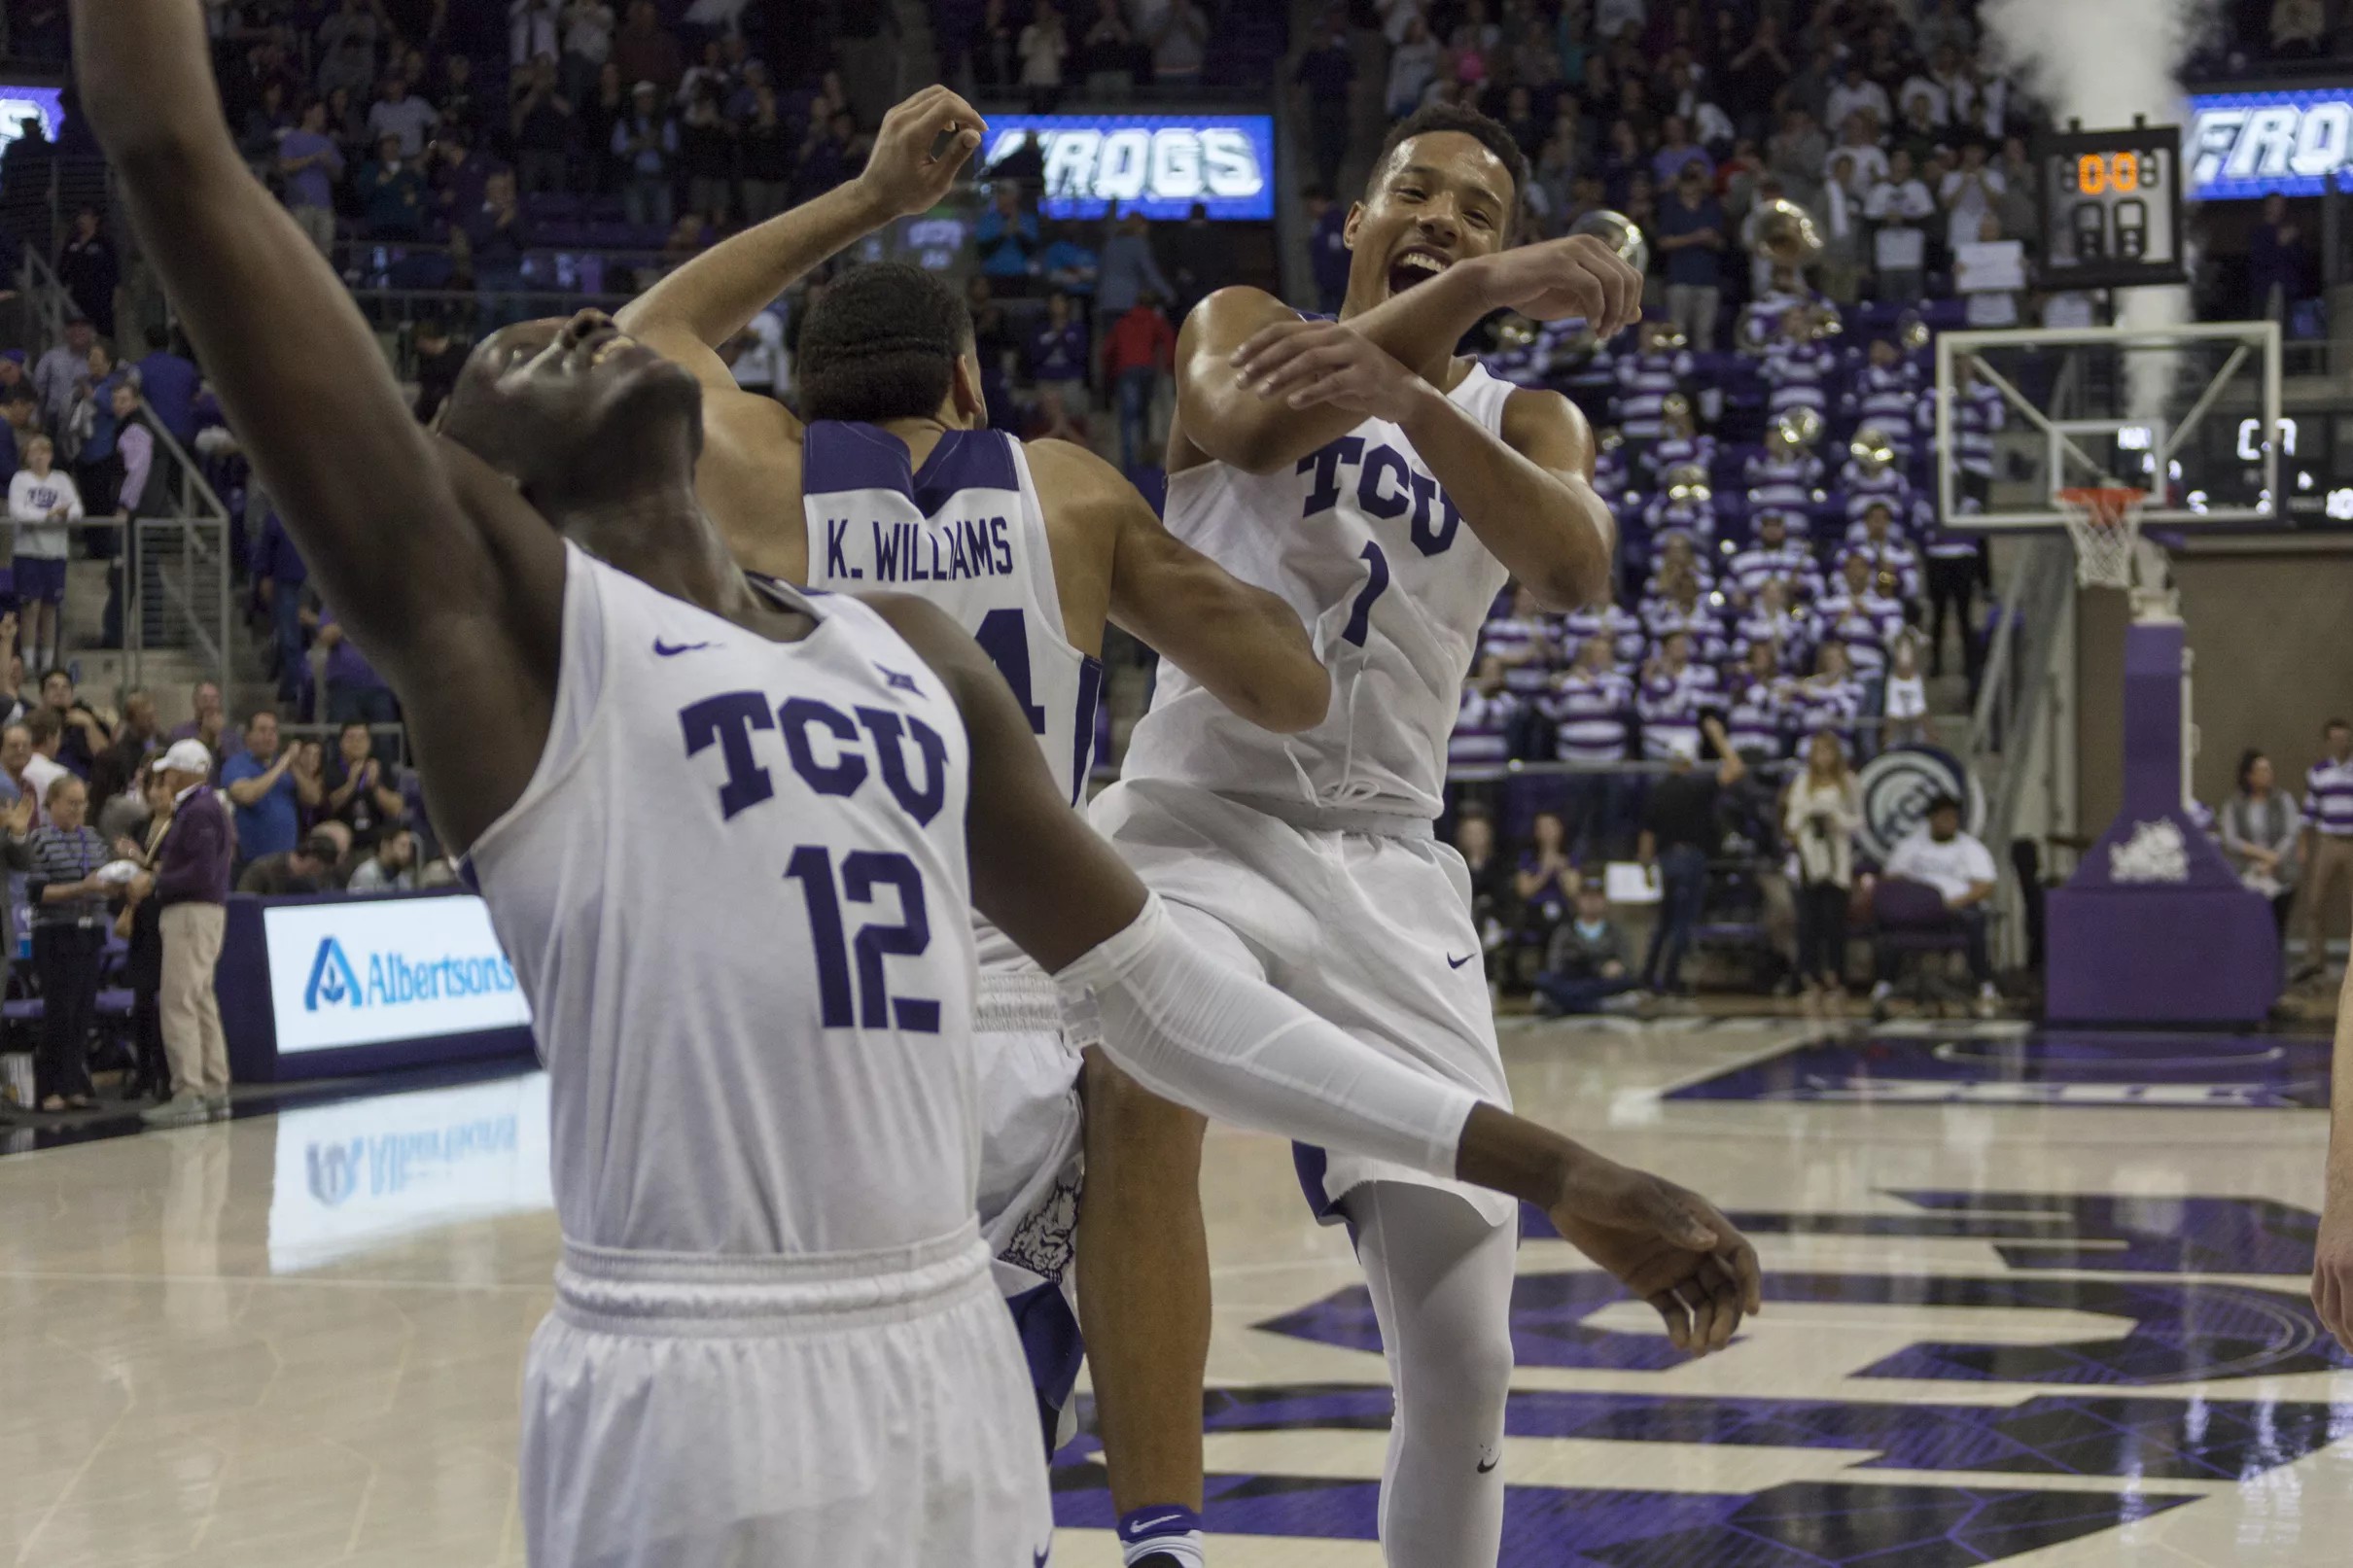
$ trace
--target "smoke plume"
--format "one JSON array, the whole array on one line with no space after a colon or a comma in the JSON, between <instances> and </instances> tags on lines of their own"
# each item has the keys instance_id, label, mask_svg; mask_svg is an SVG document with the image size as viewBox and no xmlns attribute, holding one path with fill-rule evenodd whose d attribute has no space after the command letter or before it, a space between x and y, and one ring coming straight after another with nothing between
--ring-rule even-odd
<instances>
[{"instance_id":1,"label":"smoke plume","mask_svg":"<svg viewBox=\"0 0 2353 1568\"><path fill-rule=\"evenodd\" d=\"M2188 114L2178 70L2220 12L2219 0L1986 0L1981 12L1989 62L2061 122L2078 119L2086 129L2125 128L2139 115L2153 124L2183 124ZM2145 287L2117 291L2117 323L2124 326L2160 329L2191 320L2190 293L2184 287ZM2125 356L2132 414L2150 416L2161 411L2179 368L2178 355L2140 352Z\"/></svg>"}]
</instances>

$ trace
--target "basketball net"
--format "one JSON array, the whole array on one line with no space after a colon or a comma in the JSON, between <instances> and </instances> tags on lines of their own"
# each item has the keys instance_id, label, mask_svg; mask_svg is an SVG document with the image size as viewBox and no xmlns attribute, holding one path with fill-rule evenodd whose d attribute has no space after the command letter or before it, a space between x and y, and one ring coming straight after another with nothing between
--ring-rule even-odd
<instances>
[{"instance_id":1,"label":"basketball net","mask_svg":"<svg viewBox=\"0 0 2353 1568\"><path fill-rule=\"evenodd\" d=\"M2058 493L2064 521L2075 547L2079 586L2115 588L2129 591L2134 587L2134 559L2146 491L2127 487L2100 486L2063 489Z\"/></svg>"}]
</instances>

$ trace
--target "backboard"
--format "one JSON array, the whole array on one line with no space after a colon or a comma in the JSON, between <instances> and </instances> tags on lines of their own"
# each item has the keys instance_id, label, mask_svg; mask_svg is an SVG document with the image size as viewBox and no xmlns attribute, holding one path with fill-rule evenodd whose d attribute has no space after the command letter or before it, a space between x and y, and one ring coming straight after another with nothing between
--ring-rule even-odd
<instances>
[{"instance_id":1,"label":"backboard","mask_svg":"<svg viewBox=\"0 0 2353 1568\"><path fill-rule=\"evenodd\" d=\"M1936 342L1935 425L1939 516L1949 527L1984 530L2058 529L2064 525L2063 490L2120 484L2150 492L2140 519L2146 528L2272 524L2282 519L2285 495L2311 477L2282 461L2295 433L2281 421L2280 332L2276 322L2240 322L2166 326L1963 331L1941 333Z\"/></svg>"}]
</instances>

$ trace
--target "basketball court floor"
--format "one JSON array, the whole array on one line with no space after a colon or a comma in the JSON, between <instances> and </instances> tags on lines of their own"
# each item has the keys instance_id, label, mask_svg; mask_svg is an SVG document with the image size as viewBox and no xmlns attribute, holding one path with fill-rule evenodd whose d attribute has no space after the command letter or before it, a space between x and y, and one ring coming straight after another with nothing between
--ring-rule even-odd
<instances>
[{"instance_id":1,"label":"basketball court floor","mask_svg":"<svg viewBox=\"0 0 2353 1568\"><path fill-rule=\"evenodd\" d=\"M2353 1362L2325 1341L2303 1295L2325 1152L2326 1041L2309 1037L2051 1035L2015 1026L1917 1026L1831 1036L1786 1020L1506 1025L1521 1108L1707 1192L1748 1227L1766 1261L1768 1311L1720 1358L1682 1363L1639 1308L1531 1221L1521 1257L1505 1563L1690 1568L2342 1564L2353 1541ZM264 1109L223 1125L0 1153L0 1562L54 1567L519 1564L514 1471L519 1366L557 1255L547 1198L544 1082L522 1075ZM1206 1164L1218 1314L1207 1416L1213 1561L1231 1568L1375 1568L1374 1503L1387 1411L1375 1331L1343 1237L1307 1219L1284 1144L1220 1130ZM1099 1456L1083 1437L1057 1462L1058 1563L1084 1568L1117 1563Z\"/></svg>"}]
</instances>

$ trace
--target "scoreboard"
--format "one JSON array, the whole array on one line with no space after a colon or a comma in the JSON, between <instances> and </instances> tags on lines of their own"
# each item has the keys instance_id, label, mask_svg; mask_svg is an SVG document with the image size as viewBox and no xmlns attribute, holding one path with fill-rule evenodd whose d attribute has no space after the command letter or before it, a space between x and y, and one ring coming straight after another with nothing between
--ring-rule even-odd
<instances>
[{"instance_id":1,"label":"scoreboard","mask_svg":"<svg viewBox=\"0 0 2353 1568\"><path fill-rule=\"evenodd\" d=\"M2181 127L2137 124L2127 129L2085 131L2074 125L2045 137L2040 153L2046 205L2040 284L2051 291L2176 283L2186 281L2180 170Z\"/></svg>"}]
</instances>

